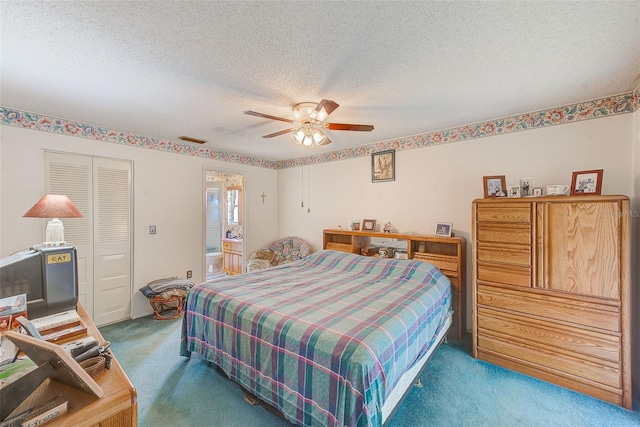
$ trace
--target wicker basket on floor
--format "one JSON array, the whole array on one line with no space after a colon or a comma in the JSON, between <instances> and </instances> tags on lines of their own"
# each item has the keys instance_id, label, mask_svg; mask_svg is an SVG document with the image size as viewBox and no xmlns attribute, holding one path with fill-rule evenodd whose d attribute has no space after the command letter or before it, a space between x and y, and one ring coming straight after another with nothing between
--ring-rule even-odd
<instances>
[{"instance_id":1,"label":"wicker basket on floor","mask_svg":"<svg viewBox=\"0 0 640 427\"><path fill-rule=\"evenodd\" d=\"M184 309L185 297L174 295L172 295L166 298L161 293L148 299L154 311L154 318L160 320L168 320L182 317L184 313ZM167 315L161 314L168 311L172 311L174 313L170 313Z\"/></svg>"},{"instance_id":2,"label":"wicker basket on floor","mask_svg":"<svg viewBox=\"0 0 640 427\"><path fill-rule=\"evenodd\" d=\"M142 294L147 297L153 310L155 319L162 320L166 320L175 319L183 316L184 312L186 297L190 288L195 285L188 280L171 277L172 278L158 279L139 289ZM170 312L165 315L164 312Z\"/></svg>"}]
</instances>

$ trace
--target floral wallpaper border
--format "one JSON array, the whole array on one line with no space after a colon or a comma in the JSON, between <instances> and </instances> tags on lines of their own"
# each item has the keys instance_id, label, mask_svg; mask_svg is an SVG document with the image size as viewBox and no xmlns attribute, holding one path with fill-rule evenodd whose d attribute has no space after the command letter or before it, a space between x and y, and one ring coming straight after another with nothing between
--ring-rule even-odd
<instances>
[{"instance_id":1,"label":"floral wallpaper border","mask_svg":"<svg viewBox=\"0 0 640 427\"><path fill-rule=\"evenodd\" d=\"M383 141L367 145L278 162L278 169L282 169L366 156L376 152L392 149L397 151L438 145L533 129L632 112L639 108L640 86L633 92L556 108L529 113L437 131Z\"/></svg>"},{"instance_id":2,"label":"floral wallpaper border","mask_svg":"<svg viewBox=\"0 0 640 427\"><path fill-rule=\"evenodd\" d=\"M277 169L277 161L262 159L248 155L226 152L206 147L198 146L180 141L167 140L159 138L107 129L69 120L51 117L17 110L6 107L0 107L0 123L6 125L84 138L143 148L201 157L229 162L268 168Z\"/></svg>"},{"instance_id":3,"label":"floral wallpaper border","mask_svg":"<svg viewBox=\"0 0 640 427\"><path fill-rule=\"evenodd\" d=\"M281 161L268 160L246 155L231 153L181 142L107 129L69 120L55 118L17 110L7 107L0 107L1 124L12 126L132 146L206 158L228 162L272 169L281 169L368 156L372 153L391 149L406 150L456 142L586 120L633 112L640 107L640 84L633 92L540 111L528 113L431 132L389 140L352 148Z\"/></svg>"}]
</instances>

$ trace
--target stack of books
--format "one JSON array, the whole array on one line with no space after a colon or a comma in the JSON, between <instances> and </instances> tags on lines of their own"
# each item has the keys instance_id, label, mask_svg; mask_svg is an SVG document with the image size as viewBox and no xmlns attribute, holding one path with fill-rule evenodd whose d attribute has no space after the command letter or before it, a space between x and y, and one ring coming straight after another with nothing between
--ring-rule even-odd
<instances>
[{"instance_id":1,"label":"stack of books","mask_svg":"<svg viewBox=\"0 0 640 427\"><path fill-rule=\"evenodd\" d=\"M67 412L68 401L61 396L56 396L56 397L41 405L22 412L14 416L10 416L5 420L0 423L0 427L36 427L46 423Z\"/></svg>"},{"instance_id":2,"label":"stack of books","mask_svg":"<svg viewBox=\"0 0 640 427\"><path fill-rule=\"evenodd\" d=\"M60 342L69 340L77 337L86 335L87 328L81 320L79 315L75 309L35 319L31 321L38 331L44 340L51 342Z\"/></svg>"}]
</instances>

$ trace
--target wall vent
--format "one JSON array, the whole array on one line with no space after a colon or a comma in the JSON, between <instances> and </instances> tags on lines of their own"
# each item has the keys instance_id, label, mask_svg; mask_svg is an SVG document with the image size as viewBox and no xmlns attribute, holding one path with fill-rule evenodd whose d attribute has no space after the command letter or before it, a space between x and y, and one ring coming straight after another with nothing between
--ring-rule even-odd
<instances>
[{"instance_id":1,"label":"wall vent","mask_svg":"<svg viewBox=\"0 0 640 427\"><path fill-rule=\"evenodd\" d=\"M181 136L177 138L179 139L188 142L196 143L199 144L203 144L207 142L206 140L199 139L187 136Z\"/></svg>"}]
</instances>

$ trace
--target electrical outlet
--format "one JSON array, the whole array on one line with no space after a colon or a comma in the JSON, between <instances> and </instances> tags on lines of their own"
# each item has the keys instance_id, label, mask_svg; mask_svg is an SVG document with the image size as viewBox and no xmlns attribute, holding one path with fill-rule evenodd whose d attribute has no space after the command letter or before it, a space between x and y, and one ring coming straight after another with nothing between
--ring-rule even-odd
<instances>
[{"instance_id":1,"label":"electrical outlet","mask_svg":"<svg viewBox=\"0 0 640 427\"><path fill-rule=\"evenodd\" d=\"M186 278L192 278L192 270L188 270L186 273Z\"/></svg>"}]
</instances>

